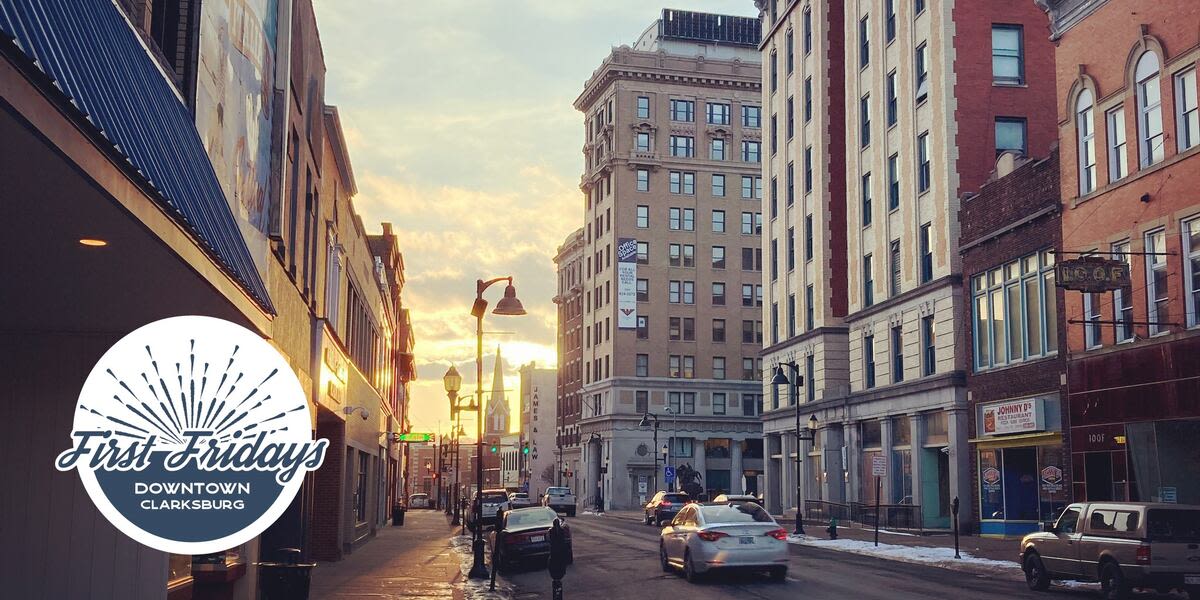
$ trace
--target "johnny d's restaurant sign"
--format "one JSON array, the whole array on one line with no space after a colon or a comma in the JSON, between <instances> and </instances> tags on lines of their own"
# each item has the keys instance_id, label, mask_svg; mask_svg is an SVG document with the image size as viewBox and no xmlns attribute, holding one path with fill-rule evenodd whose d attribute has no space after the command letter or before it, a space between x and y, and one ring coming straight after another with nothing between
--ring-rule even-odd
<instances>
[{"instance_id":1,"label":"johnny d's restaurant sign","mask_svg":"<svg viewBox=\"0 0 1200 600\"><path fill-rule=\"evenodd\" d=\"M1043 398L1028 398L995 403L982 406L982 434L987 435L1001 435L1045 430Z\"/></svg>"}]
</instances>

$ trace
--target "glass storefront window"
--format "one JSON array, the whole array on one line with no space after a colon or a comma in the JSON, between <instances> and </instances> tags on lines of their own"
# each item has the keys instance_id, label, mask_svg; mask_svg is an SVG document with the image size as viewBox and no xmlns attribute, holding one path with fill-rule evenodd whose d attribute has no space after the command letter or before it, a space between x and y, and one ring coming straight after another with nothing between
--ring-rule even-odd
<instances>
[{"instance_id":1,"label":"glass storefront window","mask_svg":"<svg viewBox=\"0 0 1200 600\"><path fill-rule=\"evenodd\" d=\"M1128 460L1131 471L1129 475L1131 499L1152 502L1170 502L1184 504L1200 504L1200 465L1196 458L1196 440L1200 438L1200 420L1170 420L1126 424ZM1125 479L1114 475L1114 494L1119 492L1117 481ZM1089 476L1088 487L1090 496L1093 483ZM1114 473L1120 470L1114 459Z\"/></svg>"},{"instance_id":2,"label":"glass storefront window","mask_svg":"<svg viewBox=\"0 0 1200 600\"><path fill-rule=\"evenodd\" d=\"M981 519L1004 519L1004 501L1001 451L997 449L979 450L980 508Z\"/></svg>"},{"instance_id":3,"label":"glass storefront window","mask_svg":"<svg viewBox=\"0 0 1200 600\"><path fill-rule=\"evenodd\" d=\"M878 450L868 450L862 452L862 461L861 472L864 473L864 480L861 486L861 500L864 504L873 505L876 497L876 485L875 478L871 476L873 458L877 456L881 456L882 452Z\"/></svg>"},{"instance_id":4,"label":"glass storefront window","mask_svg":"<svg viewBox=\"0 0 1200 600\"><path fill-rule=\"evenodd\" d=\"M881 422L876 419L871 421L863 421L860 426L861 430L862 448L878 448L882 447ZM865 472L870 472L869 469Z\"/></svg>"},{"instance_id":5,"label":"glass storefront window","mask_svg":"<svg viewBox=\"0 0 1200 600\"><path fill-rule=\"evenodd\" d=\"M742 452L742 456L743 460L748 459L763 459L763 438L753 438L740 441Z\"/></svg>"},{"instance_id":6,"label":"glass storefront window","mask_svg":"<svg viewBox=\"0 0 1200 600\"><path fill-rule=\"evenodd\" d=\"M168 564L168 584L170 585L178 583L191 578L192 556L188 555L170 554Z\"/></svg>"},{"instance_id":7,"label":"glass storefront window","mask_svg":"<svg viewBox=\"0 0 1200 600\"><path fill-rule=\"evenodd\" d=\"M711 438L704 441L705 453L705 458L731 458L731 440L727 438Z\"/></svg>"},{"instance_id":8,"label":"glass storefront window","mask_svg":"<svg viewBox=\"0 0 1200 600\"><path fill-rule=\"evenodd\" d=\"M901 416L892 418L892 446L909 446L911 443L911 431L910 418L907 416Z\"/></svg>"},{"instance_id":9,"label":"glass storefront window","mask_svg":"<svg viewBox=\"0 0 1200 600\"><path fill-rule=\"evenodd\" d=\"M944 411L924 414L926 428L924 445L944 445L948 444L948 431L947 414Z\"/></svg>"},{"instance_id":10,"label":"glass storefront window","mask_svg":"<svg viewBox=\"0 0 1200 600\"><path fill-rule=\"evenodd\" d=\"M1066 468L1066 457L1061 446L1042 446L1038 448L1039 454L1038 464L1039 468L1040 510L1041 514L1040 520L1044 522L1052 522L1058 512L1068 504L1069 495L1065 478Z\"/></svg>"},{"instance_id":11,"label":"glass storefront window","mask_svg":"<svg viewBox=\"0 0 1200 600\"><path fill-rule=\"evenodd\" d=\"M910 449L894 449L888 466L892 481L892 502L898 504L913 504L912 478L912 454Z\"/></svg>"}]
</instances>

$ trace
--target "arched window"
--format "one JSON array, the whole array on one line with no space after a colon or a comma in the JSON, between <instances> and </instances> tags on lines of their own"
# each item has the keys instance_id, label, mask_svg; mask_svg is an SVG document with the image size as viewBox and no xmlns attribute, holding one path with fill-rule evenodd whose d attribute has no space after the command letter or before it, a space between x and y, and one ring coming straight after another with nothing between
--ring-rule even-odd
<instances>
[{"instance_id":1,"label":"arched window","mask_svg":"<svg viewBox=\"0 0 1200 600\"><path fill-rule=\"evenodd\" d=\"M1079 93L1076 104L1076 123L1078 146L1079 192L1081 196L1092 192L1096 187L1096 162L1093 99L1091 90L1085 89Z\"/></svg>"},{"instance_id":2,"label":"arched window","mask_svg":"<svg viewBox=\"0 0 1200 600\"><path fill-rule=\"evenodd\" d=\"M1138 60L1135 72L1136 91L1138 115L1138 130L1140 165L1145 168L1164 159L1164 139L1161 109L1161 94L1159 74L1160 65L1157 55L1151 51L1146 51Z\"/></svg>"}]
</instances>

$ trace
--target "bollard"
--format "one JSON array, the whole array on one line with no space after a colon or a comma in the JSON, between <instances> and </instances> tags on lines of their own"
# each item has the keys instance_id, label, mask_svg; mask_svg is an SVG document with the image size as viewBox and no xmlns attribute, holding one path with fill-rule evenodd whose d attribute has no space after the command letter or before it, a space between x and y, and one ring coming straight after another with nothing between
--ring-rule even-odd
<instances>
[{"instance_id":1,"label":"bollard","mask_svg":"<svg viewBox=\"0 0 1200 600\"><path fill-rule=\"evenodd\" d=\"M838 521L836 517L831 518L829 527L827 529L831 540L835 540L838 539L838 535L837 531Z\"/></svg>"},{"instance_id":2,"label":"bollard","mask_svg":"<svg viewBox=\"0 0 1200 600\"><path fill-rule=\"evenodd\" d=\"M547 567L552 579L552 600L562 600L563 596L562 578L565 574L568 562L568 551L560 519L556 519L549 533L550 538L550 553L547 563Z\"/></svg>"}]
</instances>

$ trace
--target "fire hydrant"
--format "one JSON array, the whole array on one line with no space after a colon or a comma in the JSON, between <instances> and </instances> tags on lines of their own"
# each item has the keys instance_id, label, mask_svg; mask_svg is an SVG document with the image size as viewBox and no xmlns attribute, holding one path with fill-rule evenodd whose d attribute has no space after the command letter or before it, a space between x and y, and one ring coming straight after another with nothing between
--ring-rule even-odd
<instances>
[{"instance_id":1,"label":"fire hydrant","mask_svg":"<svg viewBox=\"0 0 1200 600\"><path fill-rule=\"evenodd\" d=\"M838 539L838 535L837 530L838 522L837 518L831 518L829 527L827 529L831 540L835 540Z\"/></svg>"}]
</instances>

